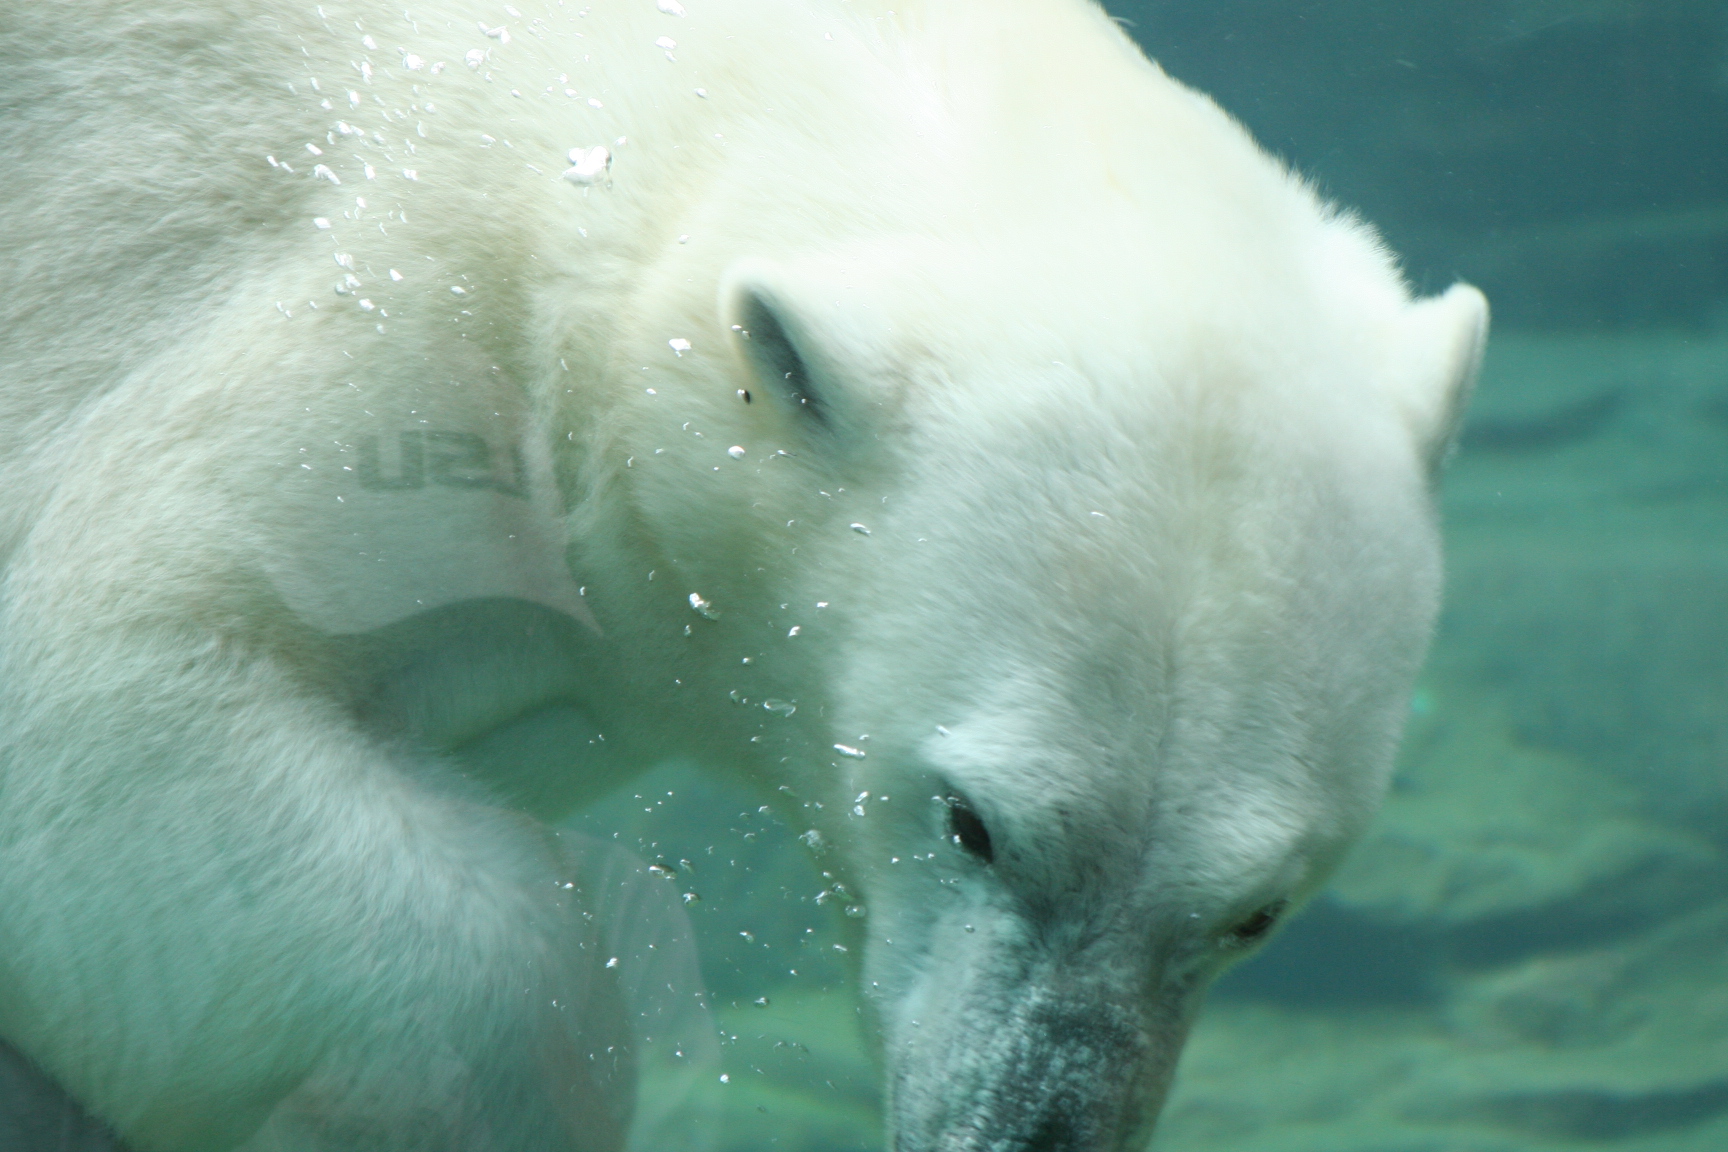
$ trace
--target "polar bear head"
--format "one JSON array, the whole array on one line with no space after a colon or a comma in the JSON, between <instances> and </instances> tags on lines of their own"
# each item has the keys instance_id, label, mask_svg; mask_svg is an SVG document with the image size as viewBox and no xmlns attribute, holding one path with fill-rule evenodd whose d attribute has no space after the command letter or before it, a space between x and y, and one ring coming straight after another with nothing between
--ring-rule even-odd
<instances>
[{"instance_id":1,"label":"polar bear head","mask_svg":"<svg viewBox=\"0 0 1728 1152\"><path fill-rule=\"evenodd\" d=\"M837 252L799 266L742 260L723 278L721 311L736 359L701 421L655 429L684 461L669 465L643 440L629 473L661 570L675 574L664 638L692 648L661 671L699 701L702 754L748 762L801 795L841 897L864 913L864 983L879 1011L899 1150L1119 1149L1145 1136L1202 990L1320 884L1377 806L1439 597L1440 567L1431 480L1480 347L1485 305L1472 288L1413 303L1398 286L1348 302L1293 292L1266 316L1268 294L1235 309L1107 283L1042 295L1045 270L966 249ZM1348 224L1329 222L1344 274L1381 276L1379 257ZM731 493L719 507L691 498L704 489Z\"/></svg>"},{"instance_id":2,"label":"polar bear head","mask_svg":"<svg viewBox=\"0 0 1728 1152\"><path fill-rule=\"evenodd\" d=\"M638 727L687 732L686 753L734 763L799 795L835 889L858 913L863 983L878 1016L899 1152L1108 1152L1145 1139L1203 988L1318 887L1377 807L1437 606L1441 574L1432 484L1475 370L1486 326L1485 301L1470 287L1415 301L1368 230L1322 205L1206 103L1161 80L1162 148L1103 148L1078 156L1059 186L949 199L926 188L877 198L851 216L834 205L832 186L858 187L889 161L862 145L800 186L739 187L707 254L669 250L612 362L622 401L593 435L582 565L605 590L594 606L634 662L616 664L620 699L642 699Z\"/></svg>"}]
</instances>

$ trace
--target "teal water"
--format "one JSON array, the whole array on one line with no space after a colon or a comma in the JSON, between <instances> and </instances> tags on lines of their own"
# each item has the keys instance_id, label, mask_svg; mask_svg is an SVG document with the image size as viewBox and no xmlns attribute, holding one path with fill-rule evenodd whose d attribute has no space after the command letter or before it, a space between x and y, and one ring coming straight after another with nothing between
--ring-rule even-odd
<instances>
[{"instance_id":1,"label":"teal water","mask_svg":"<svg viewBox=\"0 0 1728 1152\"><path fill-rule=\"evenodd\" d=\"M1374 830L1330 889L1267 950L1222 980L1190 1044L1156 1141L1156 1152L1704 1152L1728 1147L1728 18L1718 3L1506 2L1467 6L1267 2L1115 5L1113 10L1172 73L1207 90L1326 191L1380 225L1418 284L1431 290L1462 277L1483 286L1496 307L1496 331L1462 445L1445 480L1449 598L1390 800ZM768 805L671 765L573 822L668 868L666 884L702 897L687 907L721 1044L664 1121L718 1152L765 1148L837 1152L879 1148L878 1089L846 962L842 913L797 835L798 801Z\"/></svg>"}]
</instances>

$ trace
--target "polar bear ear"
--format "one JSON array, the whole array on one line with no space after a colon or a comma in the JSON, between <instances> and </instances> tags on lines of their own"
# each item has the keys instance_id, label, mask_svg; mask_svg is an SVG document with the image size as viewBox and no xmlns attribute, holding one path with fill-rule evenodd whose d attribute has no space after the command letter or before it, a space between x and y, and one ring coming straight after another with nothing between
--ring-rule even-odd
<instances>
[{"instance_id":1,"label":"polar bear ear","mask_svg":"<svg viewBox=\"0 0 1728 1152\"><path fill-rule=\"evenodd\" d=\"M1476 379L1488 333L1489 313L1487 300L1478 289L1460 282L1441 295L1413 302L1400 319L1397 352L1404 370L1398 373L1403 391L1402 406L1421 451L1432 472L1437 472L1454 446Z\"/></svg>"},{"instance_id":2,"label":"polar bear ear","mask_svg":"<svg viewBox=\"0 0 1728 1152\"><path fill-rule=\"evenodd\" d=\"M763 261L747 260L734 265L723 278L720 296L721 319L736 334L745 363L770 395L821 427L834 431L839 415L835 405L832 373L806 322L788 299L794 292L780 269Z\"/></svg>"}]
</instances>

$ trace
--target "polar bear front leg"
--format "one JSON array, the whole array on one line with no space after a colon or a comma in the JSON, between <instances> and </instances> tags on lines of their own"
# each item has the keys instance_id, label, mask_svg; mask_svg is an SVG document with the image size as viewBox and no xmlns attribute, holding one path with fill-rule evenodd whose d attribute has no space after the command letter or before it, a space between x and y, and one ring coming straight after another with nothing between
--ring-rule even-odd
<instances>
[{"instance_id":1,"label":"polar bear front leg","mask_svg":"<svg viewBox=\"0 0 1728 1152\"><path fill-rule=\"evenodd\" d=\"M404 1067L399 1055L343 1046L327 1054L316 1071L280 1102L238 1152L354 1152L358 1149L410 1152L528 1147L590 1152L614 1152L624 1146L634 1102L635 1060L622 990L607 954L594 920L578 912L587 930L564 957L566 983L555 1005L566 1017L536 1043L531 1031L520 1038L499 1034L498 1045L511 1050L505 1060L482 1066L448 1042ZM552 1107L550 1117L532 1109L516 1117L500 1113L518 1091L503 1080L512 1073L525 1076L531 1098L538 1083ZM559 888L585 907L575 855L559 852ZM412 1099L413 1111L400 1105Z\"/></svg>"},{"instance_id":2,"label":"polar bear front leg","mask_svg":"<svg viewBox=\"0 0 1728 1152\"><path fill-rule=\"evenodd\" d=\"M119 529L104 543L99 514L72 503L47 515L8 572L0 615L0 1031L141 1152L209 1152L241 1146L311 1149L609 1152L621 1146L631 1098L624 1020L572 878L537 824L436 784L436 768L363 732L268 620L270 604L240 578L200 585L209 557L161 559L158 544Z\"/></svg>"}]
</instances>

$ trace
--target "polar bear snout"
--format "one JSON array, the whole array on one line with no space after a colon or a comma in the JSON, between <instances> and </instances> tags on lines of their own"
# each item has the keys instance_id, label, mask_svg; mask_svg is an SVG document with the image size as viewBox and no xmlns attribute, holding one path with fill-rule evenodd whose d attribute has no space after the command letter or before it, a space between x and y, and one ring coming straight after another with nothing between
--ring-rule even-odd
<instances>
[{"instance_id":1,"label":"polar bear snout","mask_svg":"<svg viewBox=\"0 0 1728 1152\"><path fill-rule=\"evenodd\" d=\"M1158 1006L1059 1000L1046 986L1017 989L1007 995L1006 1012L965 1012L968 1021L951 1035L945 1050L922 1060L914 1056L896 1077L896 1152L1130 1152L1144 1146L1164 1096L1183 1038L1181 1028L1157 1027Z\"/></svg>"}]
</instances>

